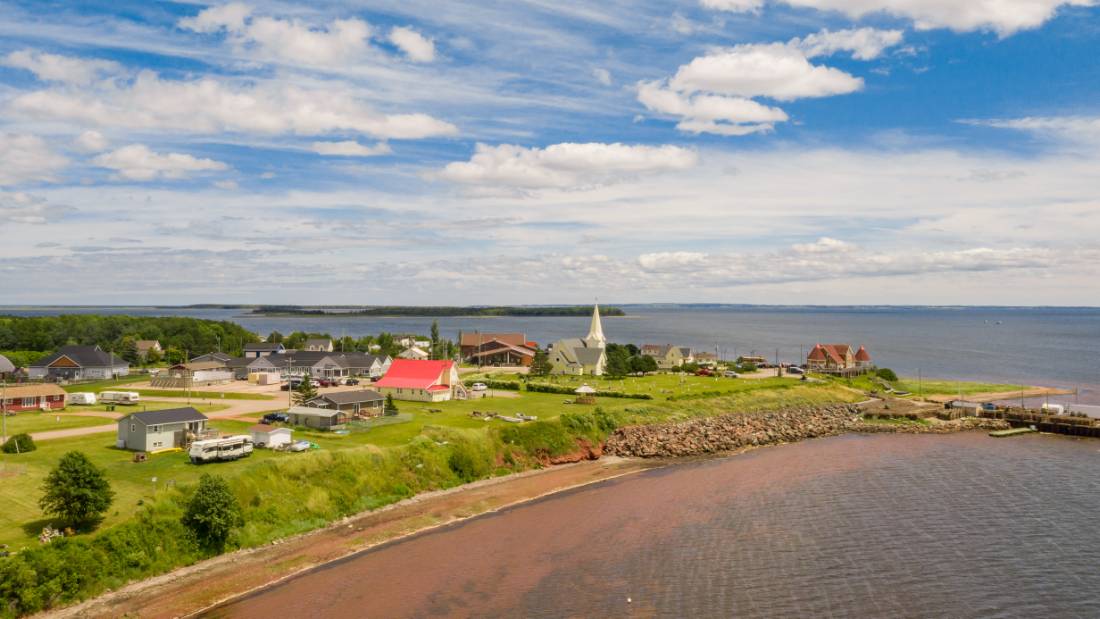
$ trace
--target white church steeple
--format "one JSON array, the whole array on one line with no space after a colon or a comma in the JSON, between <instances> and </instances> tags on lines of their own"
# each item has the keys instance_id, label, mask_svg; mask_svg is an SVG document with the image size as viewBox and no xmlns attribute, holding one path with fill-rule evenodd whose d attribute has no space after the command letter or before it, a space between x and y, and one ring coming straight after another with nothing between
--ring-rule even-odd
<instances>
[{"instance_id":1,"label":"white church steeple","mask_svg":"<svg viewBox=\"0 0 1100 619\"><path fill-rule=\"evenodd\" d=\"M603 332L598 303L594 307L589 333L584 340L587 347L592 348L606 348L606 339Z\"/></svg>"}]
</instances>

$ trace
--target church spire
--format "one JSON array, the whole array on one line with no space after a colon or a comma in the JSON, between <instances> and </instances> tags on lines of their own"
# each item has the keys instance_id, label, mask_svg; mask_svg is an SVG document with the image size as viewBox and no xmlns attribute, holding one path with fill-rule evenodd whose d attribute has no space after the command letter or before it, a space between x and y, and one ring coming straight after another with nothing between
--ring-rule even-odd
<instances>
[{"instance_id":1,"label":"church spire","mask_svg":"<svg viewBox=\"0 0 1100 619\"><path fill-rule=\"evenodd\" d=\"M589 332L584 341L588 347L597 347L602 348L606 347L606 339L603 332L599 311L598 303L595 303Z\"/></svg>"}]
</instances>

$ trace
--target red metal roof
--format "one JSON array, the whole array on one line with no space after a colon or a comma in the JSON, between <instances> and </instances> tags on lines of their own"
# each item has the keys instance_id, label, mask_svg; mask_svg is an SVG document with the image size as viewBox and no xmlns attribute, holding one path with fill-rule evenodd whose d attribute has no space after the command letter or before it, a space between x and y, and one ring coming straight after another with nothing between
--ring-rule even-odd
<instances>
[{"instance_id":1,"label":"red metal roof","mask_svg":"<svg viewBox=\"0 0 1100 619\"><path fill-rule=\"evenodd\" d=\"M861 346L855 355L855 360L860 361L869 361L872 359L864 346Z\"/></svg>"},{"instance_id":2,"label":"red metal roof","mask_svg":"<svg viewBox=\"0 0 1100 619\"><path fill-rule=\"evenodd\" d=\"M454 361L430 360L394 359L386 374L374 385L378 387L428 389L442 382L442 373L451 371L454 365Z\"/></svg>"}]
</instances>

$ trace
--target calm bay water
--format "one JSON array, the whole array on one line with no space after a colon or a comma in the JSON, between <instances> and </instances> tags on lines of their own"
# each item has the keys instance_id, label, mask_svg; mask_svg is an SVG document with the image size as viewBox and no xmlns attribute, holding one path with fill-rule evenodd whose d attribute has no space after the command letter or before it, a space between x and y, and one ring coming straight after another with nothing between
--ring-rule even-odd
<instances>
[{"instance_id":1,"label":"calm bay water","mask_svg":"<svg viewBox=\"0 0 1100 619\"><path fill-rule=\"evenodd\" d=\"M751 353L793 362L817 342L843 342L867 346L880 366L890 367L902 375L936 377L1047 385L1081 389L1079 401L1100 403L1100 308L888 308L624 306L629 317L604 319L604 328L610 340L625 343L669 343L711 351L718 349L724 358ZM120 313L140 315L181 315L233 321L259 334L303 330L358 337L383 331L428 334L433 318L313 317L265 317L248 315L241 310L130 307L48 308L0 308L0 312L21 315L49 315L61 313ZM455 338L459 331L522 331L542 345L564 337L584 336L589 319L553 317L521 318L511 317L489 318L448 317L438 319L442 333Z\"/></svg>"},{"instance_id":2,"label":"calm bay water","mask_svg":"<svg viewBox=\"0 0 1100 619\"><path fill-rule=\"evenodd\" d=\"M728 458L682 464L572 491L381 547L302 575L208 614L212 617L589 617L1098 617L1100 611L1100 529L1095 526L1100 507L1100 442L1051 436L992 439L979 432L949 436L843 436L760 450Z\"/></svg>"}]
</instances>

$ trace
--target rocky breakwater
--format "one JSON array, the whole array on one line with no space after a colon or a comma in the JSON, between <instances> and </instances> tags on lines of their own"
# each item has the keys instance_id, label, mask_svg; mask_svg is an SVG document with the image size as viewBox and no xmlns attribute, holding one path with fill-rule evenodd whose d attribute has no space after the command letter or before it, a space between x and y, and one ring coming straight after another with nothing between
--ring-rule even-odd
<instances>
[{"instance_id":1,"label":"rocky breakwater","mask_svg":"<svg viewBox=\"0 0 1100 619\"><path fill-rule=\"evenodd\" d=\"M793 442L811 438L838 435L847 432L943 433L981 429L1001 429L1008 426L995 420L966 419L950 422L935 422L928 424L879 424L864 421L859 407L855 405L835 405L818 407L790 409L770 412L740 413L693 419L681 422L619 428L606 441L604 453L623 457L674 457L729 452L751 447Z\"/></svg>"}]
</instances>

